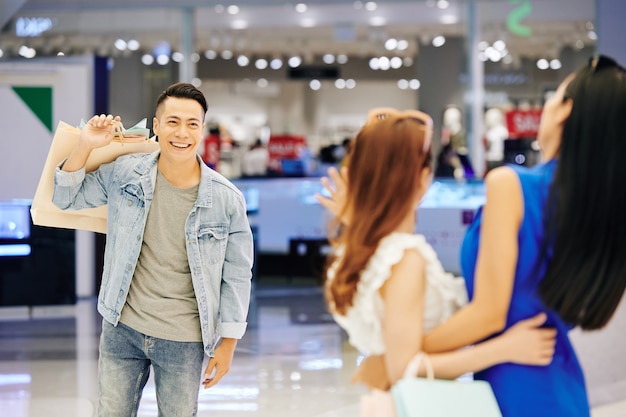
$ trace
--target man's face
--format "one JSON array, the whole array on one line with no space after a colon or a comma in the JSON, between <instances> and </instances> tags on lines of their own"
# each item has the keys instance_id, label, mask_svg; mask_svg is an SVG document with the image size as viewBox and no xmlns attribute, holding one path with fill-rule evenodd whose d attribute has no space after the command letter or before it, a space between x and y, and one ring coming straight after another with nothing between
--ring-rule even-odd
<instances>
[{"instance_id":1,"label":"man's face","mask_svg":"<svg viewBox=\"0 0 626 417\"><path fill-rule=\"evenodd\" d=\"M175 163L186 162L190 160L195 161L198 148L202 142L204 134L204 110L198 102L192 99L185 98L169 97L156 109L156 116L153 121L153 128L154 132L158 137L159 144L161 149L161 157L167 158L171 162Z\"/></svg>"}]
</instances>

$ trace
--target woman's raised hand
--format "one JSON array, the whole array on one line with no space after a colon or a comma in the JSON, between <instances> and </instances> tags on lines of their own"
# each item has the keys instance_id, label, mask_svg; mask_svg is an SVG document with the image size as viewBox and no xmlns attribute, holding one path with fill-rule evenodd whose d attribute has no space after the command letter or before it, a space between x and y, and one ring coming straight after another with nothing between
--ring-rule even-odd
<instances>
[{"instance_id":1,"label":"woman's raised hand","mask_svg":"<svg viewBox=\"0 0 626 417\"><path fill-rule=\"evenodd\" d=\"M337 217L341 214L346 200L348 167L343 167L340 172L334 167L328 168L328 177L322 177L320 181L326 191L329 193L330 197L326 197L318 193L314 196L320 204L330 210L333 215ZM349 219L345 212L339 220L344 224L349 224Z\"/></svg>"}]
</instances>

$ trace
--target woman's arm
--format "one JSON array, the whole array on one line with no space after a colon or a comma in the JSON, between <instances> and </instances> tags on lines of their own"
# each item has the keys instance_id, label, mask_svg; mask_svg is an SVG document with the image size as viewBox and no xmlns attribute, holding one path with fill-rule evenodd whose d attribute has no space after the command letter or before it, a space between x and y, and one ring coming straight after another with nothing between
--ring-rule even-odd
<instances>
[{"instance_id":1,"label":"woman's arm","mask_svg":"<svg viewBox=\"0 0 626 417\"><path fill-rule=\"evenodd\" d=\"M383 363L386 371L377 378L383 380L387 377L388 383L392 385L401 378L408 363L416 353L422 350L422 340L425 281L425 261L416 250L406 250L403 259L392 268L391 275L380 290L384 303L383 334L386 350ZM517 324L500 336L472 347L449 352L429 355L438 378L452 379L468 372L474 372L504 362L511 362L535 365L545 365L551 361L554 347L556 330L550 329L538 329L546 319L545 313Z\"/></svg>"},{"instance_id":2,"label":"woman's arm","mask_svg":"<svg viewBox=\"0 0 626 417\"><path fill-rule=\"evenodd\" d=\"M512 294L518 255L518 234L523 215L523 197L518 177L512 169L504 167L491 170L486 179L486 203L484 207L480 232L480 242L474 282L474 296L471 302L460 310L444 323L425 336L424 349L427 352L441 352L451 350L474 343L504 328Z\"/></svg>"}]
</instances>

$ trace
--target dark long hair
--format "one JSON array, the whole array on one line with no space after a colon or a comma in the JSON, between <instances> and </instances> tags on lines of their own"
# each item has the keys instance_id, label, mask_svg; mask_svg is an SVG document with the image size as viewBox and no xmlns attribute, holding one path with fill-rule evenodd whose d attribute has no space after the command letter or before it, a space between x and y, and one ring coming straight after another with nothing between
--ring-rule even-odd
<instances>
[{"instance_id":1,"label":"dark long hair","mask_svg":"<svg viewBox=\"0 0 626 417\"><path fill-rule=\"evenodd\" d=\"M396 229L415 204L414 197L418 189L421 169L431 165L430 134L412 118L393 116L386 119L367 123L359 132L353 142L348 168L348 190L345 208L350 214L351 221L349 226L343 227L337 239L330 239L334 246L342 246L344 252L332 282L326 289L326 298L331 310L344 314L352 302L360 278L360 274L375 251L381 239ZM329 257L329 265L335 260Z\"/></svg>"},{"instance_id":2,"label":"dark long hair","mask_svg":"<svg viewBox=\"0 0 626 417\"><path fill-rule=\"evenodd\" d=\"M546 231L543 253L549 259L547 271L539 286L539 294L547 307L555 310L564 321L588 330L601 328L607 324L618 306L626 287L626 194L624 189L626 181L626 72L613 61L605 57L596 58L579 70L566 89L565 98L573 101L571 114L564 124L556 171L549 194L544 226Z\"/></svg>"}]
</instances>

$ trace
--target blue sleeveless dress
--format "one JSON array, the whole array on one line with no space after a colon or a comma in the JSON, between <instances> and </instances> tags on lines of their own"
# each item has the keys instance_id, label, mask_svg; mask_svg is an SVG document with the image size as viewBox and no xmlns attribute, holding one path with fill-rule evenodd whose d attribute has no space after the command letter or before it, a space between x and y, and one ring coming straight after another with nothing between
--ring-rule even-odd
<instances>
[{"instance_id":1,"label":"blue sleeveless dress","mask_svg":"<svg viewBox=\"0 0 626 417\"><path fill-rule=\"evenodd\" d=\"M475 374L476 379L488 381L491 385L502 411L504 417L589 417L590 413L583 372L568 336L571 327L563 322L554 312L546 310L537 294L538 280L534 279L535 263L538 258L544 233L542 219L545 203L556 165L556 159L528 168L515 165L511 166L518 175L523 193L524 205L523 219L518 237L519 255L515 273L515 281L506 324L507 329L517 322L545 311L549 316L545 327L555 327L558 331L554 358L549 366L530 366L507 363L498 365ZM481 207L468 229L461 248L461 265L466 283L470 300L473 296L474 286L474 276L479 244L479 234L482 212ZM545 262L538 270L540 275L545 274Z\"/></svg>"}]
</instances>

